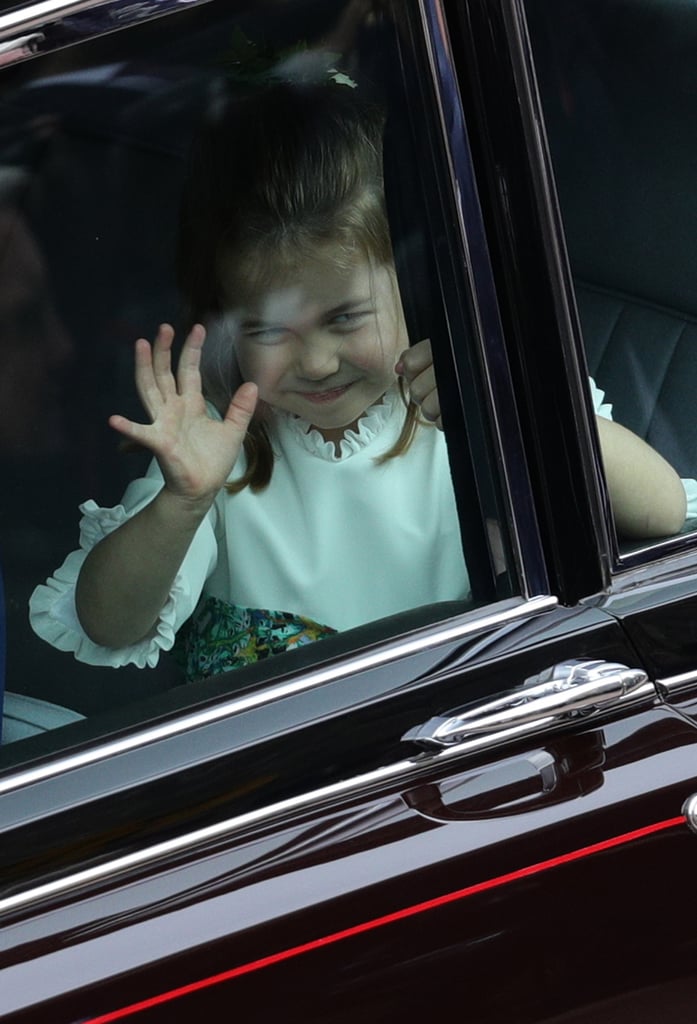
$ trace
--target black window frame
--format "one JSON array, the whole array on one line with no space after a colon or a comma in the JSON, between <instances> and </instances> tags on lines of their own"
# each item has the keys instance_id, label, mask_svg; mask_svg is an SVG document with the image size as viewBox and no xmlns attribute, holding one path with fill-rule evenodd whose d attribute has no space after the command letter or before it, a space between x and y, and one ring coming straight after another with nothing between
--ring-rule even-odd
<instances>
[{"instance_id":1,"label":"black window frame","mask_svg":"<svg viewBox=\"0 0 697 1024\"><path fill-rule=\"evenodd\" d=\"M691 563L696 542L694 533L683 533L669 538L619 545L602 464L594 410L588 386L588 369L564 232L523 0L469 0L462 4L443 0L456 43L455 56L472 142L473 158L492 255L492 261L535 494L540 527L554 590L566 604L626 587Z\"/></svg>"}]
</instances>

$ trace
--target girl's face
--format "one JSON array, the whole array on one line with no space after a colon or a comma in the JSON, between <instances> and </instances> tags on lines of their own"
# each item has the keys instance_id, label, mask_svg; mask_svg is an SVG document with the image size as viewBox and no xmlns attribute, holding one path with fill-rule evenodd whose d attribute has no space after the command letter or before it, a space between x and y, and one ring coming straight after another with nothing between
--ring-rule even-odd
<instances>
[{"instance_id":1,"label":"girl's face","mask_svg":"<svg viewBox=\"0 0 697 1024\"><path fill-rule=\"evenodd\" d=\"M408 345L405 323L392 267L376 266L366 258L359 258L347 269L338 265L336 247L328 243L311 259L299 264L296 269L271 274L267 284L257 289L247 289L234 313L240 324L236 336L236 354L243 379L257 383L261 399L274 408L285 410L310 422L329 441L338 441L396 380L394 367L399 355Z\"/></svg>"}]
</instances>

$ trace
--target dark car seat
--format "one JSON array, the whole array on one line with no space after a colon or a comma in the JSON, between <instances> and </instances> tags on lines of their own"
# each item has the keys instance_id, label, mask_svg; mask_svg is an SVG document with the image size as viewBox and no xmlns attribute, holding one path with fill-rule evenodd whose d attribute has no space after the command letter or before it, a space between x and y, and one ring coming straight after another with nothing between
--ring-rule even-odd
<instances>
[{"instance_id":1,"label":"dark car seat","mask_svg":"<svg viewBox=\"0 0 697 1024\"><path fill-rule=\"evenodd\" d=\"M529 25L576 293L589 370L613 406L614 417L656 447L684 477L697 477L697 423L691 409L697 385L697 166L697 5L671 0L566 0L557 4L528 0Z\"/></svg>"}]
</instances>

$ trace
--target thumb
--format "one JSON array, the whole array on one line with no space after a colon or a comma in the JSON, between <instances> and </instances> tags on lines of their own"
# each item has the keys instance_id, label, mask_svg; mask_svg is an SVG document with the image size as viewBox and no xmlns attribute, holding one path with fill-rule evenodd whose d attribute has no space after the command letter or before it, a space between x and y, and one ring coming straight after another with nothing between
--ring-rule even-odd
<instances>
[{"instance_id":1,"label":"thumb","mask_svg":"<svg viewBox=\"0 0 697 1024\"><path fill-rule=\"evenodd\" d=\"M232 397L224 419L225 423L231 425L241 434L245 434L257 405L258 397L258 388L256 384L248 382L241 385Z\"/></svg>"}]
</instances>

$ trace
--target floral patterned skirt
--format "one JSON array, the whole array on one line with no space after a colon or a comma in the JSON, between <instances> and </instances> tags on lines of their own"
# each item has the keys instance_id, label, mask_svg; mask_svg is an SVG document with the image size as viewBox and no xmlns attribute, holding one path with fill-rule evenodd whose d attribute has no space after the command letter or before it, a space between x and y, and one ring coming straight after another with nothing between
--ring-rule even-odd
<instances>
[{"instance_id":1,"label":"floral patterned skirt","mask_svg":"<svg viewBox=\"0 0 697 1024\"><path fill-rule=\"evenodd\" d=\"M203 601L179 632L172 653L185 672L188 681L205 678L226 671L248 665L276 654L308 644L335 633L334 629L304 617L281 611L242 608L210 596Z\"/></svg>"}]
</instances>

